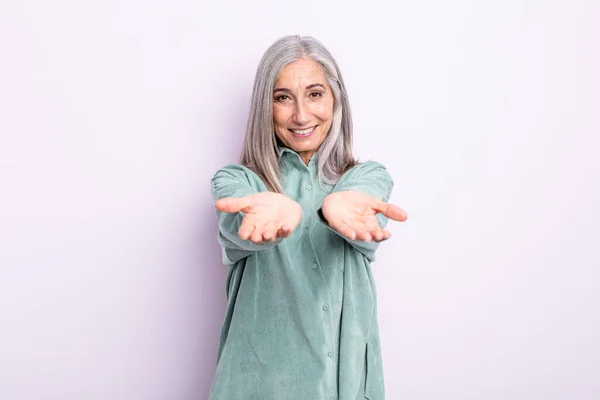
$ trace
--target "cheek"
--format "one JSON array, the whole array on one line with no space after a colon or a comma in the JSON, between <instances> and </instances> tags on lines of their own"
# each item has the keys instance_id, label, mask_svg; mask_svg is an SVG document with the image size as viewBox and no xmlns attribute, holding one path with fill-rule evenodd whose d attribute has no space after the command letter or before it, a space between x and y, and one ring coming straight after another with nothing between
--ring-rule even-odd
<instances>
[{"instance_id":1,"label":"cheek","mask_svg":"<svg viewBox=\"0 0 600 400\"><path fill-rule=\"evenodd\" d=\"M284 126L286 123L288 119L288 113L284 110L278 107L273 108L273 121L276 126Z\"/></svg>"},{"instance_id":2,"label":"cheek","mask_svg":"<svg viewBox=\"0 0 600 400\"><path fill-rule=\"evenodd\" d=\"M320 120L325 122L326 123L331 123L333 116L333 106L332 102L327 104L321 104L317 111L316 109L315 112L315 116L317 116Z\"/></svg>"}]
</instances>

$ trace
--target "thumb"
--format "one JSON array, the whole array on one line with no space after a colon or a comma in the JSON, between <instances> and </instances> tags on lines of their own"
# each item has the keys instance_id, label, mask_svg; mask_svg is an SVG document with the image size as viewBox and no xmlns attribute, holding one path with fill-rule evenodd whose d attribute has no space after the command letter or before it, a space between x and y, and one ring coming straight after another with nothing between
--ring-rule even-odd
<instances>
[{"instance_id":1,"label":"thumb","mask_svg":"<svg viewBox=\"0 0 600 400\"><path fill-rule=\"evenodd\" d=\"M397 206L392 204L377 200L374 205L373 209L377 212L381 213L390 219L403 222L407 219L407 214L404 210Z\"/></svg>"},{"instance_id":2,"label":"thumb","mask_svg":"<svg viewBox=\"0 0 600 400\"><path fill-rule=\"evenodd\" d=\"M215 206L219 211L229 213L235 213L241 211L245 209L251 205L251 201L247 197L235 198L232 197L228 198L224 198L220 199L215 202Z\"/></svg>"}]
</instances>

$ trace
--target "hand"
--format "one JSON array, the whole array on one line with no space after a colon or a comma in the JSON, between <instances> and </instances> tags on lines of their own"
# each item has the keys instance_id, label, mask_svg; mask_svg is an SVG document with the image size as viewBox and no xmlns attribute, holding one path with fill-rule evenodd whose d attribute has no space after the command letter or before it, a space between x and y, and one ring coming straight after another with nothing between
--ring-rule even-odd
<instances>
[{"instance_id":1,"label":"hand","mask_svg":"<svg viewBox=\"0 0 600 400\"><path fill-rule=\"evenodd\" d=\"M344 236L352 240L360 239L366 242L374 241L379 242L387 239L392 235L389 231L381 229L379 222L376 217L376 213L381 213L390 219L397 221L404 221L408 218L406 212L397 206L384 202L376 198L358 191L347 190L329 194L324 200L322 207L322 211L323 215L331 227Z\"/></svg>"},{"instance_id":2,"label":"hand","mask_svg":"<svg viewBox=\"0 0 600 400\"><path fill-rule=\"evenodd\" d=\"M244 212L244 217L238 232L238 236L244 240L249 240L257 244L274 242L277 238L285 238L289 236L300 223L302 215L302 208L298 203L281 194L272 192L262 192L249 195L239 198L224 198L216 201L215 206L221 212L231 213Z\"/></svg>"}]
</instances>

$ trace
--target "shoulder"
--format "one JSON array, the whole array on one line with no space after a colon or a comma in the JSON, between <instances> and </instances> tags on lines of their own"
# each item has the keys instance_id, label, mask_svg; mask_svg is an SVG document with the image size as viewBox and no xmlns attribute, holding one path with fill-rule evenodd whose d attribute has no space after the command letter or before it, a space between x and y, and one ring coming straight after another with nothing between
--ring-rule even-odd
<instances>
[{"instance_id":1,"label":"shoulder","mask_svg":"<svg viewBox=\"0 0 600 400\"><path fill-rule=\"evenodd\" d=\"M357 190L370 195L387 201L391 194L394 184L393 179L383 164L375 161L369 161L356 165L347 171L339 180L335 186L334 191L351 190Z\"/></svg>"},{"instance_id":2,"label":"shoulder","mask_svg":"<svg viewBox=\"0 0 600 400\"><path fill-rule=\"evenodd\" d=\"M376 161L371 160L357 164L344 173L340 179L340 181L350 179L370 178L373 179L382 179L382 178L391 180L392 179L389 173L384 165Z\"/></svg>"},{"instance_id":3,"label":"shoulder","mask_svg":"<svg viewBox=\"0 0 600 400\"><path fill-rule=\"evenodd\" d=\"M264 184L257 174L249 168L239 164L230 164L221 168L215 172L211 180L213 186L223 184L243 184L252 186L259 190L267 190Z\"/></svg>"},{"instance_id":4,"label":"shoulder","mask_svg":"<svg viewBox=\"0 0 600 400\"><path fill-rule=\"evenodd\" d=\"M250 179L251 174L255 175L253 171L246 167L242 165L238 164L229 164L217 170L213 175L213 179L223 177L235 177L239 178Z\"/></svg>"}]
</instances>

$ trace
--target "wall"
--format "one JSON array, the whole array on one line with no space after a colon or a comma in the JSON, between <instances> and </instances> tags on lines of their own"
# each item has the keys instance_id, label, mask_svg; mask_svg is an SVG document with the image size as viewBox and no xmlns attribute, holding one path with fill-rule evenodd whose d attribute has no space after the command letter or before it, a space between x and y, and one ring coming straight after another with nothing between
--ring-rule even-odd
<instances>
[{"instance_id":1,"label":"wall","mask_svg":"<svg viewBox=\"0 0 600 400\"><path fill-rule=\"evenodd\" d=\"M335 55L344 73L355 118L356 153L362 160L375 159L386 164L397 182L392 200L410 213L407 223L391 225L393 241L383 244L374 267L377 280L388 399L498 399L591 400L600 398L600 345L599 201L600 95L599 2L582 0L478 2L473 0L409 2L274 2L135 1L7 0L0 7L0 399L123 400L206 399L213 372L219 332L225 309L225 268L221 264L208 181L215 170L238 159L255 69L264 50L279 36L298 32L318 37Z\"/></svg>"}]
</instances>

